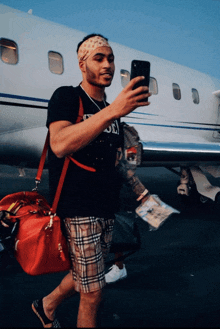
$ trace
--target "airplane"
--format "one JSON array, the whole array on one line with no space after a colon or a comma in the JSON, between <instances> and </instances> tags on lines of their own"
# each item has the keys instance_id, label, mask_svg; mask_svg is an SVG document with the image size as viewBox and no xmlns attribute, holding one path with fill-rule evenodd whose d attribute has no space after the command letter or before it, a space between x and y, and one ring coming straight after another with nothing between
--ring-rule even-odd
<instances>
[{"instance_id":1,"label":"airplane","mask_svg":"<svg viewBox=\"0 0 220 329\"><path fill-rule=\"evenodd\" d=\"M78 85L81 81L81 73L79 69L76 51L77 45L86 34L81 32L32 15L32 9L26 13L4 5L0 4L0 95L0 133L1 137L0 150L0 163L16 166L20 168L37 168L45 139L47 131L45 126L48 102L55 89L63 85ZM141 167L162 166L180 175L182 173L174 168L207 168L219 166L220 154L220 80L206 74L161 58L137 50L109 41L114 51L116 69L112 85L106 90L108 103L112 102L130 80L131 60L146 60L151 63L150 92L152 93L150 106L138 108L122 119L138 131L143 150Z\"/></svg>"}]
</instances>

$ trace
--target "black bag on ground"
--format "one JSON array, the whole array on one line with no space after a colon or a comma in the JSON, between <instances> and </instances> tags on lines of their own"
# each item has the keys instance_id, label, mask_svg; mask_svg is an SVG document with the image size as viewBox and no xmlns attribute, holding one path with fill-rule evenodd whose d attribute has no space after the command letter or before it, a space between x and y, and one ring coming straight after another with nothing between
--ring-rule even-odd
<instances>
[{"instance_id":1,"label":"black bag on ground","mask_svg":"<svg viewBox=\"0 0 220 329\"><path fill-rule=\"evenodd\" d=\"M7 213L10 213L6 211L0 211L0 252L4 250L8 251L9 252L13 252L14 250L14 241L17 233L18 227L18 222L16 219L14 222L7 220Z\"/></svg>"},{"instance_id":2,"label":"black bag on ground","mask_svg":"<svg viewBox=\"0 0 220 329\"><path fill-rule=\"evenodd\" d=\"M10 262L11 258L14 258L14 243L15 239L18 229L18 222L16 219L14 222L7 220L7 214L10 212L4 211L0 211L0 269L6 268L9 262Z\"/></svg>"},{"instance_id":3,"label":"black bag on ground","mask_svg":"<svg viewBox=\"0 0 220 329\"><path fill-rule=\"evenodd\" d=\"M110 253L121 252L125 252L132 251L132 253L140 249L141 245L141 241L137 223L138 218L136 216L135 212L128 211L122 211L115 214L115 219L113 235L112 242L110 250Z\"/></svg>"}]
</instances>

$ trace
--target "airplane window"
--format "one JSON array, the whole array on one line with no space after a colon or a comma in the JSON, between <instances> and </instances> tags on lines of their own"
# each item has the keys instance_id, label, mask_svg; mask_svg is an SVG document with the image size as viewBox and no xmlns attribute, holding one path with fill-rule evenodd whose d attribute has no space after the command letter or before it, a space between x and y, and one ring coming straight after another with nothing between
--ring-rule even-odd
<instances>
[{"instance_id":1,"label":"airplane window","mask_svg":"<svg viewBox=\"0 0 220 329\"><path fill-rule=\"evenodd\" d=\"M129 82L130 80L130 73L126 70L121 69L120 71L121 79L121 84L124 89Z\"/></svg>"},{"instance_id":2,"label":"airplane window","mask_svg":"<svg viewBox=\"0 0 220 329\"><path fill-rule=\"evenodd\" d=\"M64 70L63 65L63 58L61 54L56 52L50 51L48 52L49 68L52 73L58 74L62 74Z\"/></svg>"},{"instance_id":3,"label":"airplane window","mask_svg":"<svg viewBox=\"0 0 220 329\"><path fill-rule=\"evenodd\" d=\"M149 90L152 94L153 95L159 94L158 93L158 87L157 80L155 78L151 77L150 76Z\"/></svg>"},{"instance_id":4,"label":"airplane window","mask_svg":"<svg viewBox=\"0 0 220 329\"><path fill-rule=\"evenodd\" d=\"M181 91L179 85L175 83L172 84L173 90L173 95L176 100L180 100L181 98Z\"/></svg>"},{"instance_id":5,"label":"airplane window","mask_svg":"<svg viewBox=\"0 0 220 329\"><path fill-rule=\"evenodd\" d=\"M124 89L129 82L130 80L130 75L129 71L122 69L120 70L121 80L121 84ZM156 94L158 94L158 89L157 80L155 78L151 77L150 76L150 81L149 88L150 92L155 95Z\"/></svg>"},{"instance_id":6,"label":"airplane window","mask_svg":"<svg viewBox=\"0 0 220 329\"><path fill-rule=\"evenodd\" d=\"M9 64L17 64L18 60L18 49L17 44L13 41L6 39L2 39L4 38L0 39L0 50L1 60L6 63Z\"/></svg>"},{"instance_id":7,"label":"airplane window","mask_svg":"<svg viewBox=\"0 0 220 329\"><path fill-rule=\"evenodd\" d=\"M192 97L193 101L195 104L199 104L199 95L198 91L194 88L192 88Z\"/></svg>"}]
</instances>

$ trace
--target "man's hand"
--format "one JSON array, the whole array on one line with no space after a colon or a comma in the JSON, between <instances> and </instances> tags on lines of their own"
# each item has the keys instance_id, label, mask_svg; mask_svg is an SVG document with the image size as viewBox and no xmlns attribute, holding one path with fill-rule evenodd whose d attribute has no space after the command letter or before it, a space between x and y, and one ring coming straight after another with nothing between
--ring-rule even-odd
<instances>
[{"instance_id":1,"label":"man's hand","mask_svg":"<svg viewBox=\"0 0 220 329\"><path fill-rule=\"evenodd\" d=\"M150 105L150 102L146 102L142 101L144 98L152 96L150 92L149 94L149 88L146 86L142 86L135 89L133 89L133 88L137 82L141 81L145 78L142 75L141 77L137 77L131 80L128 84L117 97L114 102L110 105L112 109L113 112L114 110L115 118L117 119L121 117L125 116L131 112L138 107Z\"/></svg>"},{"instance_id":2,"label":"man's hand","mask_svg":"<svg viewBox=\"0 0 220 329\"><path fill-rule=\"evenodd\" d=\"M145 197L141 199L141 202L142 204L149 199L150 195L149 192Z\"/></svg>"}]
</instances>

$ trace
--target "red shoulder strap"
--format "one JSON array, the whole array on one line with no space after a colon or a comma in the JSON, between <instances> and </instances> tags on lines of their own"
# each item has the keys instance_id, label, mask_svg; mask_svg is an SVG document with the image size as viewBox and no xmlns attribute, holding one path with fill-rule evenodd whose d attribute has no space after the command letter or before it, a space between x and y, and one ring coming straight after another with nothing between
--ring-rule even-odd
<instances>
[{"instance_id":1,"label":"red shoulder strap","mask_svg":"<svg viewBox=\"0 0 220 329\"><path fill-rule=\"evenodd\" d=\"M77 120L76 118L76 123L78 123L83 120L84 110L82 100L80 96L79 98L79 110Z\"/></svg>"},{"instance_id":2,"label":"red shoulder strap","mask_svg":"<svg viewBox=\"0 0 220 329\"><path fill-rule=\"evenodd\" d=\"M64 162L62 170L59 181L56 192L54 198L52 206L50 210L51 210L52 214L55 214L57 209L58 204L63 185L66 175L70 160L68 157L66 157Z\"/></svg>"},{"instance_id":3,"label":"red shoulder strap","mask_svg":"<svg viewBox=\"0 0 220 329\"><path fill-rule=\"evenodd\" d=\"M49 145L49 130L48 130L44 146L41 156L38 168L37 174L35 179L36 181L36 183L41 181L41 178L44 166L46 159L47 152Z\"/></svg>"}]
</instances>

